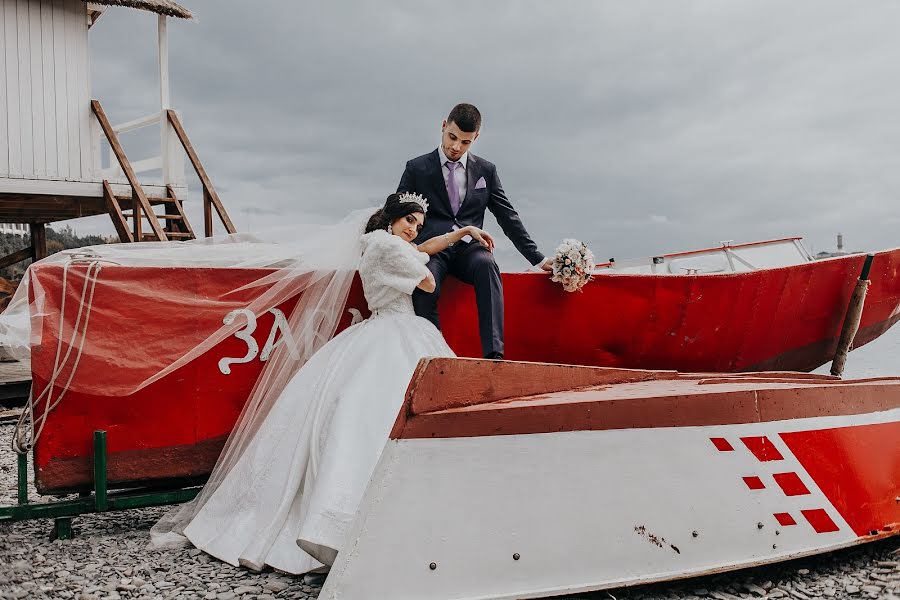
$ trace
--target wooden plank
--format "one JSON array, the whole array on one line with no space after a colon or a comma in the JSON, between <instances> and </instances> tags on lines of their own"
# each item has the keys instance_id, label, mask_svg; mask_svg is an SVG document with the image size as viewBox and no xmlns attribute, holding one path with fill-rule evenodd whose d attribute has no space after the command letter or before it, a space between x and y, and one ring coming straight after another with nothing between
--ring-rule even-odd
<instances>
[{"instance_id":1,"label":"wooden plank","mask_svg":"<svg viewBox=\"0 0 900 600\"><path fill-rule=\"evenodd\" d=\"M211 237L213 233L212 204L211 198L208 190L204 188L203 193L203 197L204 233L205 237Z\"/></svg>"},{"instance_id":2,"label":"wooden plank","mask_svg":"<svg viewBox=\"0 0 900 600\"><path fill-rule=\"evenodd\" d=\"M118 135L146 127L150 125L158 124L166 116L161 112L157 112L121 123L115 124L112 126Z\"/></svg>"},{"instance_id":3,"label":"wooden plank","mask_svg":"<svg viewBox=\"0 0 900 600\"><path fill-rule=\"evenodd\" d=\"M95 213L87 214L71 209L66 211L3 211L2 214L5 222L19 223L31 221L38 222L48 222L76 218L84 216L91 216L94 214L105 214L105 210L101 213Z\"/></svg>"},{"instance_id":4,"label":"wooden plank","mask_svg":"<svg viewBox=\"0 0 900 600\"><path fill-rule=\"evenodd\" d=\"M9 85L7 80L6 57L6 42L0 39L0 84L2 84L2 88L0 88L0 177L6 177L9 173L9 153L7 96ZM0 33L5 37L5 5L9 0L0 0Z\"/></svg>"},{"instance_id":5,"label":"wooden plank","mask_svg":"<svg viewBox=\"0 0 900 600\"><path fill-rule=\"evenodd\" d=\"M180 230L189 233L192 239L196 239L196 236L184 210L181 202L178 198L174 189L170 184L167 188L169 197L175 201L173 205L177 213L181 217L181 221L178 226Z\"/></svg>"},{"instance_id":6,"label":"wooden plank","mask_svg":"<svg viewBox=\"0 0 900 600\"><path fill-rule=\"evenodd\" d=\"M46 234L45 225L42 223L30 223L31 237L32 242L31 249L35 261L41 260L48 255L47 251Z\"/></svg>"},{"instance_id":7,"label":"wooden plank","mask_svg":"<svg viewBox=\"0 0 900 600\"><path fill-rule=\"evenodd\" d=\"M20 114L19 73L17 11L17 0L4 0L4 33L3 37L6 57L6 79L4 83L7 105L7 128L9 144L8 149L9 177L22 177L21 119Z\"/></svg>"},{"instance_id":8,"label":"wooden plank","mask_svg":"<svg viewBox=\"0 0 900 600\"><path fill-rule=\"evenodd\" d=\"M34 176L33 114L32 116L33 105L31 83L30 40L29 13L30 0L17 0L17 22L19 74L18 91L20 98L21 139L22 165L22 172L24 176Z\"/></svg>"},{"instance_id":9,"label":"wooden plank","mask_svg":"<svg viewBox=\"0 0 900 600\"><path fill-rule=\"evenodd\" d=\"M410 408L414 414L458 408L474 404L495 402L512 398L557 392L595 386L657 380L674 381L679 375L674 371L657 371L603 368L579 366L475 359L459 359L429 358L420 362L412 378L407 394L411 399ZM466 385L458 388L446 385L450 381L459 381L460 374L465 374Z\"/></svg>"},{"instance_id":10,"label":"wooden plank","mask_svg":"<svg viewBox=\"0 0 900 600\"><path fill-rule=\"evenodd\" d=\"M228 233L236 233L236 229L233 224L217 194L186 133L182 126L176 112L170 109L167 112L168 118L184 148L204 188L204 193L208 195L209 200L215 208ZM207 236L211 235L211 221L208 219L208 227L206 227Z\"/></svg>"},{"instance_id":11,"label":"wooden plank","mask_svg":"<svg viewBox=\"0 0 900 600\"><path fill-rule=\"evenodd\" d=\"M12 423L18 421L19 418L23 410L22 408L17 408L15 409L5 409L0 412L0 423Z\"/></svg>"},{"instance_id":12,"label":"wooden plank","mask_svg":"<svg viewBox=\"0 0 900 600\"><path fill-rule=\"evenodd\" d=\"M44 223L49 223L71 220L76 218L99 215L107 215L105 210L86 213L60 214L36 214L23 212L10 214L0 213L4 222L21 222L28 221Z\"/></svg>"},{"instance_id":13,"label":"wooden plank","mask_svg":"<svg viewBox=\"0 0 900 600\"><path fill-rule=\"evenodd\" d=\"M14 194L18 196L35 195L69 196L82 197L95 197L102 200L102 179L95 182L85 182L39 179L6 179L0 178L0 194ZM165 186L154 184L148 184L143 186L144 191L148 198L163 198L166 193ZM117 196L125 195L131 197L131 188L128 183L119 184L111 181L110 184Z\"/></svg>"},{"instance_id":14,"label":"wooden plank","mask_svg":"<svg viewBox=\"0 0 900 600\"><path fill-rule=\"evenodd\" d=\"M58 208L72 205L72 199L68 197L48 196L30 196L26 197L18 196L0 196L0 202L4 207L25 209L32 208L40 209L45 208Z\"/></svg>"},{"instance_id":15,"label":"wooden plank","mask_svg":"<svg viewBox=\"0 0 900 600\"><path fill-rule=\"evenodd\" d=\"M29 47L32 108L33 148L34 174L40 178L46 176L46 149L44 103L44 91L43 87L44 77L41 18L41 2L28 1L29 11Z\"/></svg>"},{"instance_id":16,"label":"wooden plank","mask_svg":"<svg viewBox=\"0 0 900 600\"><path fill-rule=\"evenodd\" d=\"M46 222L108 213L103 198L83 197L20 197L4 195L0 195L0 222L24 223L31 222Z\"/></svg>"},{"instance_id":17,"label":"wooden plank","mask_svg":"<svg viewBox=\"0 0 900 600\"><path fill-rule=\"evenodd\" d=\"M123 150L113 129L100 104L97 100L92 100L91 105L103 131L125 174L132 187L132 194L137 197L140 208L148 217L151 227L159 240L163 241L167 239L165 234L156 218L152 216L154 212ZM135 218L135 239L141 239L140 230L141 218Z\"/></svg>"},{"instance_id":18,"label":"wooden plank","mask_svg":"<svg viewBox=\"0 0 900 600\"><path fill-rule=\"evenodd\" d=\"M106 205L114 226L121 242L133 242L134 240L129 230L127 221L115 196L108 182L104 180L104 198Z\"/></svg>"},{"instance_id":19,"label":"wooden plank","mask_svg":"<svg viewBox=\"0 0 900 600\"><path fill-rule=\"evenodd\" d=\"M55 81L54 49L53 28L53 10L51 0L40 1L41 41L41 58L43 65L43 99L45 150L45 164L47 177L58 177L58 164Z\"/></svg>"},{"instance_id":20,"label":"wooden plank","mask_svg":"<svg viewBox=\"0 0 900 600\"><path fill-rule=\"evenodd\" d=\"M135 173L140 173L162 169L163 165L162 158L158 156L132 162L132 167Z\"/></svg>"},{"instance_id":21,"label":"wooden plank","mask_svg":"<svg viewBox=\"0 0 900 600\"><path fill-rule=\"evenodd\" d=\"M54 78L55 108L57 174L61 179L67 179L70 174L68 113L67 96L67 64L65 38L65 11L64 0L52 0L52 16L54 43L53 48Z\"/></svg>"},{"instance_id":22,"label":"wooden plank","mask_svg":"<svg viewBox=\"0 0 900 600\"><path fill-rule=\"evenodd\" d=\"M10 254L4 257L0 258L0 270L22 261L33 257L33 251L31 246L28 247Z\"/></svg>"},{"instance_id":23,"label":"wooden plank","mask_svg":"<svg viewBox=\"0 0 900 600\"><path fill-rule=\"evenodd\" d=\"M82 180L81 167L79 127L78 93L77 54L77 39L79 24L77 20L77 4L79 0L64 0L63 9L64 20L66 65L65 71L66 79L66 104L68 139L68 176L70 180Z\"/></svg>"}]
</instances>

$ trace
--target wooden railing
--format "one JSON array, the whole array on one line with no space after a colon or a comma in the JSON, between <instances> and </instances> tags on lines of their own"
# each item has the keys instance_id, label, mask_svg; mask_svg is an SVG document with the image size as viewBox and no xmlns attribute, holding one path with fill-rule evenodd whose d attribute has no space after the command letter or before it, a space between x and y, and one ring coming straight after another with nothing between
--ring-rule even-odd
<instances>
[{"instance_id":1,"label":"wooden railing","mask_svg":"<svg viewBox=\"0 0 900 600\"><path fill-rule=\"evenodd\" d=\"M236 233L236 229L215 190L190 141L175 111L168 109L167 116L191 162L200 180L203 187L204 211L204 227L205 237L213 235L213 224L212 209L215 209L223 225L228 233Z\"/></svg>"},{"instance_id":2,"label":"wooden railing","mask_svg":"<svg viewBox=\"0 0 900 600\"><path fill-rule=\"evenodd\" d=\"M146 217L155 236L161 241L167 241L168 239L155 214L120 143L118 137L100 104L98 100L91 100L91 107L97 118L111 148L132 189L134 230L133 237L134 241L140 241L144 239L141 232L142 222L142 216Z\"/></svg>"}]
</instances>

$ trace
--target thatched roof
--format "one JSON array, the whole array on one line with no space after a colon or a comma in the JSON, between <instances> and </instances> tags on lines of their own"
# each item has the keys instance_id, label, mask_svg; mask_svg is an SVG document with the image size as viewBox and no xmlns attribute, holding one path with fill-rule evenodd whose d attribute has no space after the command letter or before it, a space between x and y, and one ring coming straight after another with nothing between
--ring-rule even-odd
<instances>
[{"instance_id":1,"label":"thatched roof","mask_svg":"<svg viewBox=\"0 0 900 600\"><path fill-rule=\"evenodd\" d=\"M186 8L171 0L82 0L86 3L91 2L96 4L121 6L126 7L150 11L156 13L178 18L189 19L193 19L192 13Z\"/></svg>"}]
</instances>

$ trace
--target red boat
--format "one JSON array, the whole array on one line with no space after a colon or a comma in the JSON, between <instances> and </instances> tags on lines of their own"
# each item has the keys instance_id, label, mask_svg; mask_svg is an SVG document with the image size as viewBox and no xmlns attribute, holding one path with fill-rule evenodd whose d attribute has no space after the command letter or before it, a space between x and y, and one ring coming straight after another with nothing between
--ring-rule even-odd
<instances>
[{"instance_id":1,"label":"red boat","mask_svg":"<svg viewBox=\"0 0 900 600\"><path fill-rule=\"evenodd\" d=\"M200 478L209 473L221 447L262 368L261 353L251 355L247 341L227 337L209 351L138 390L138 386L160 370L160 361L174 361L176 348L192 348L223 325L222 306L241 311L261 292L259 288L237 289L265 274L266 270L198 267L145 267L103 266L88 311L77 328L76 312L82 310L86 265L69 265L65 292L61 264L36 264L31 275L45 293L45 307L33 317L32 330L41 334L41 344L32 350L34 398L46 394L35 410L39 418L48 402L55 405L47 416L34 451L37 487L42 494L85 489L91 485L91 433L99 428L108 431L110 484L114 486ZM703 372L724 372L779 369L807 371L831 360L848 303L865 256L851 256L741 272L711 273L692 267L686 275L642 274L601 270L581 293L565 293L542 273L509 273L505 275L507 360ZM876 254L872 268L870 288L855 346L876 338L897 321L900 307L900 249ZM443 331L452 348L462 356L479 356L473 289L450 280L440 303ZM274 337L275 310L259 315L253 338L258 350ZM367 314L358 280L351 290L348 306ZM227 293L227 303L217 302L215 310L204 310L200 301L184 311L187 299L221 298ZM157 291L153 297L139 297L129 291L137 281ZM293 298L275 308L288 315L298 299ZM59 311L66 297L66 315L61 333ZM349 311L339 327L350 325ZM128 368L122 368L121 356L128 356Z\"/></svg>"},{"instance_id":2,"label":"red boat","mask_svg":"<svg viewBox=\"0 0 900 600\"><path fill-rule=\"evenodd\" d=\"M380 598L454 600L538 598L661 581L780 561L900 534L900 378L846 381L826 376L789 373L745 374L707 377L662 371L642 371L458 359L422 360L350 530L346 552L339 553L319 597L325 599Z\"/></svg>"}]
</instances>

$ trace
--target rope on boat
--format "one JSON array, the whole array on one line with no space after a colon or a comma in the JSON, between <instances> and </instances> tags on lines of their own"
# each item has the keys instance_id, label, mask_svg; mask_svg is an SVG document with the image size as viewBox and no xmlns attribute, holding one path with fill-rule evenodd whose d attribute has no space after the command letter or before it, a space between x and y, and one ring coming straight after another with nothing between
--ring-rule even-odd
<instances>
[{"instance_id":1,"label":"rope on boat","mask_svg":"<svg viewBox=\"0 0 900 600\"><path fill-rule=\"evenodd\" d=\"M83 352L93 301L96 284L104 262L113 262L97 260L95 255L74 253L72 260L64 265L61 292L59 330L56 353L52 373L44 389L35 400L33 393L33 385L24 411L19 418L11 444L13 450L19 454L25 454L32 449L40 436L50 412L63 400L78 368ZM61 362L67 285L69 266L88 261L76 319L68 349ZM71 355L78 335L83 316L84 322L74 361L67 380L62 386L57 397L53 400L53 390ZM45 403L45 408L38 418L37 429L33 410L43 399Z\"/></svg>"}]
</instances>

